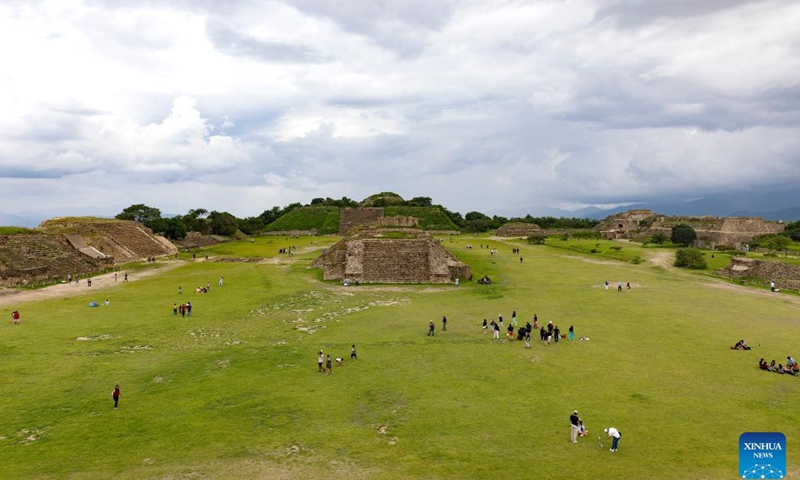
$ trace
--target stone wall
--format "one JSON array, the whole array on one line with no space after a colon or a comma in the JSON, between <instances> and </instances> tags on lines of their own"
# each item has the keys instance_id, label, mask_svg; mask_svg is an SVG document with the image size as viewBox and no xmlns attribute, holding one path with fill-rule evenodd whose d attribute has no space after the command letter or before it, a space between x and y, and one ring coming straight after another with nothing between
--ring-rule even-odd
<instances>
[{"instance_id":1,"label":"stone wall","mask_svg":"<svg viewBox=\"0 0 800 480\"><path fill-rule=\"evenodd\" d=\"M365 283L451 283L457 278L464 280L472 277L469 266L459 261L442 246L428 235L416 230L377 229L371 228L344 239L331 247L315 262L314 266L323 268L323 280L338 280ZM389 235L393 234L406 235L409 238L385 238L384 234Z\"/></svg>"},{"instance_id":2,"label":"stone wall","mask_svg":"<svg viewBox=\"0 0 800 480\"><path fill-rule=\"evenodd\" d=\"M787 290L800 290L800 266L788 264L780 262L736 257L731 258L731 265L725 269L716 270L715 273L728 277L734 278L745 277L757 277L763 279L764 283L768 285L770 281L775 281L777 288Z\"/></svg>"},{"instance_id":3,"label":"stone wall","mask_svg":"<svg viewBox=\"0 0 800 480\"><path fill-rule=\"evenodd\" d=\"M496 230L496 235L503 237L518 237L525 238L531 235L541 235L543 231L538 225L531 223L507 223Z\"/></svg>"},{"instance_id":4,"label":"stone wall","mask_svg":"<svg viewBox=\"0 0 800 480\"><path fill-rule=\"evenodd\" d=\"M375 222L384 215L384 209L379 207L373 207L369 208L342 208L340 214L339 236L344 236L352 229L362 224Z\"/></svg>"}]
</instances>

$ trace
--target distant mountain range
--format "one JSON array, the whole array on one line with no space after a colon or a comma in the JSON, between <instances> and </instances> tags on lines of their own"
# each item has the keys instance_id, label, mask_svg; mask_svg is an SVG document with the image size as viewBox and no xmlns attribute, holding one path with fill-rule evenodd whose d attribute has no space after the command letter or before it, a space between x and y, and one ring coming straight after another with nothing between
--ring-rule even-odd
<instances>
[{"instance_id":1,"label":"distant mountain range","mask_svg":"<svg viewBox=\"0 0 800 480\"><path fill-rule=\"evenodd\" d=\"M648 209L658 214L677 216L700 216L707 215L721 217L760 217L765 220L791 222L800 220L800 188L777 191L751 192L752 191L717 194L682 203L640 203L604 210L593 207L589 207L573 212L573 216L583 216L594 219L602 219L610 215L633 209Z\"/></svg>"}]
</instances>

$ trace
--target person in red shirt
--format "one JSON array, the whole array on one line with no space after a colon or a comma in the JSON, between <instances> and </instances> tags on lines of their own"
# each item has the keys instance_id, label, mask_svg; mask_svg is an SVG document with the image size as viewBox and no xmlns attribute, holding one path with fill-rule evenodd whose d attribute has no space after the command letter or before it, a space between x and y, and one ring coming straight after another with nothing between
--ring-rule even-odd
<instances>
[{"instance_id":1,"label":"person in red shirt","mask_svg":"<svg viewBox=\"0 0 800 480\"><path fill-rule=\"evenodd\" d=\"M118 403L120 395L120 389L119 385L115 385L112 395L114 402L114 409L118 409Z\"/></svg>"},{"instance_id":2,"label":"person in red shirt","mask_svg":"<svg viewBox=\"0 0 800 480\"><path fill-rule=\"evenodd\" d=\"M19 312L15 310L15 311L12 312L12 320L15 325L19 323L20 316Z\"/></svg>"}]
</instances>

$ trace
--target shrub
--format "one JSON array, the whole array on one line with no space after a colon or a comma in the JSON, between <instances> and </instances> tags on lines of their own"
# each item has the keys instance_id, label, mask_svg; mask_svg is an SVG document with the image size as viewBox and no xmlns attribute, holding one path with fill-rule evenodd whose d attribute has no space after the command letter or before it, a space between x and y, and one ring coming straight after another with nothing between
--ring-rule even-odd
<instances>
[{"instance_id":1,"label":"shrub","mask_svg":"<svg viewBox=\"0 0 800 480\"><path fill-rule=\"evenodd\" d=\"M650 238L649 243L651 243L659 245L663 245L667 238L665 234L660 232L657 232Z\"/></svg>"},{"instance_id":2,"label":"shrub","mask_svg":"<svg viewBox=\"0 0 800 480\"><path fill-rule=\"evenodd\" d=\"M638 265L644 262L644 259L640 256L636 255L631 261L633 264Z\"/></svg>"},{"instance_id":3,"label":"shrub","mask_svg":"<svg viewBox=\"0 0 800 480\"><path fill-rule=\"evenodd\" d=\"M734 250L736 249L732 246L728 245L716 245L715 248L715 250L725 252Z\"/></svg>"},{"instance_id":4,"label":"shrub","mask_svg":"<svg viewBox=\"0 0 800 480\"><path fill-rule=\"evenodd\" d=\"M598 253L598 250L595 248L593 248L589 251L594 254Z\"/></svg>"},{"instance_id":5,"label":"shrub","mask_svg":"<svg viewBox=\"0 0 800 480\"><path fill-rule=\"evenodd\" d=\"M688 247L693 241L697 239L697 235L695 230L691 226L684 224L679 224L672 227L671 238L672 243Z\"/></svg>"},{"instance_id":6,"label":"shrub","mask_svg":"<svg viewBox=\"0 0 800 480\"><path fill-rule=\"evenodd\" d=\"M535 234L527 237L527 243L531 245L541 245L545 243L546 237L545 235L535 235Z\"/></svg>"},{"instance_id":7,"label":"shrub","mask_svg":"<svg viewBox=\"0 0 800 480\"><path fill-rule=\"evenodd\" d=\"M620 246L611 246L610 249L616 251L621 251L622 247Z\"/></svg>"},{"instance_id":8,"label":"shrub","mask_svg":"<svg viewBox=\"0 0 800 480\"><path fill-rule=\"evenodd\" d=\"M703 258L703 254L698 249L688 248L680 249L676 252L676 258L674 266L682 268L697 269L705 269L707 266L706 260Z\"/></svg>"}]
</instances>

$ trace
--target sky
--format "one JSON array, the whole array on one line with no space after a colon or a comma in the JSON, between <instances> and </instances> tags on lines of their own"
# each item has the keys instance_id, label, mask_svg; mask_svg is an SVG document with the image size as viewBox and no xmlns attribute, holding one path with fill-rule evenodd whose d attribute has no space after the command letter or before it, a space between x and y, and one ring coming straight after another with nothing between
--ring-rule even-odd
<instances>
[{"instance_id":1,"label":"sky","mask_svg":"<svg viewBox=\"0 0 800 480\"><path fill-rule=\"evenodd\" d=\"M423 195L461 214L472 211L509 216L542 213L544 206L572 209L668 199L691 199L714 193L800 186L800 2L733 0L274 0L131 0L4 0L0 6L0 189L4 192L0 213L39 212L44 215L114 215L131 204L143 203L167 214L182 214L196 208L229 212L239 217L255 216L268 209L322 197L361 199L389 190L407 199Z\"/></svg>"}]
</instances>

